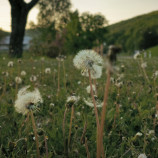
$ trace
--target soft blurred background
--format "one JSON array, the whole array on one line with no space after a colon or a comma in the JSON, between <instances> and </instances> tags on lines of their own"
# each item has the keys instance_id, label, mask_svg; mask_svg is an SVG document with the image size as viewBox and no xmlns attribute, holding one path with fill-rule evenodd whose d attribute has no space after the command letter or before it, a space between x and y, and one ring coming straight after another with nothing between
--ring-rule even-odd
<instances>
[{"instance_id":1,"label":"soft blurred background","mask_svg":"<svg viewBox=\"0 0 158 158\"><path fill-rule=\"evenodd\" d=\"M134 1L126 0L100 0L94 1L86 0L88 1L80 0L81 1L73 0L60 1L52 0L37 0L36 5L34 5L28 14L25 35L23 39L23 49L39 55L46 55L50 57L55 57L59 54L73 54L82 49L94 49L98 51L103 47L105 53L108 46L112 44L118 45L122 47L122 51L131 55L136 50L146 50L153 51L157 50L158 40L158 24L157 20L158 16L158 0L132 0ZM8 0L0 0L0 50L8 50L10 42L11 25L11 6ZM24 0L25 3L29 4L32 0Z\"/></svg>"}]
</instances>

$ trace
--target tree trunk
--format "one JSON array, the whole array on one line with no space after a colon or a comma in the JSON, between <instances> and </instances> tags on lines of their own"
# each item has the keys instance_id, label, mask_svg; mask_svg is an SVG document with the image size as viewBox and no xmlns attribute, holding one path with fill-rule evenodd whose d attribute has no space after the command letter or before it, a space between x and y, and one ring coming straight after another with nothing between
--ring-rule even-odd
<instances>
[{"instance_id":1,"label":"tree trunk","mask_svg":"<svg viewBox=\"0 0 158 158\"><path fill-rule=\"evenodd\" d=\"M27 21L27 17L29 12L36 4L39 0L32 0L28 3L24 3L26 2L23 0L9 0L11 7L11 15L12 21L11 19L12 30L10 38L9 55L12 57L18 57L18 58L22 57L23 47L23 40L25 32L25 29Z\"/></svg>"},{"instance_id":2,"label":"tree trunk","mask_svg":"<svg viewBox=\"0 0 158 158\"><path fill-rule=\"evenodd\" d=\"M10 39L9 54L12 57L18 57L18 58L22 57L23 47L23 40L25 32L25 27L26 25L28 12L25 5L20 5L14 4L16 5L12 5L11 11L12 23L11 21L12 25L12 30Z\"/></svg>"}]
</instances>

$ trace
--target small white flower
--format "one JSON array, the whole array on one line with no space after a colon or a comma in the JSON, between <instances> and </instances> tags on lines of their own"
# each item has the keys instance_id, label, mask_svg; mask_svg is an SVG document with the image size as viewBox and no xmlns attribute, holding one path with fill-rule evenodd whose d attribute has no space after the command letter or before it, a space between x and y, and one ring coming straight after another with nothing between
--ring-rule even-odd
<instances>
[{"instance_id":1,"label":"small white flower","mask_svg":"<svg viewBox=\"0 0 158 158\"><path fill-rule=\"evenodd\" d=\"M51 69L50 68L46 68L45 71L46 74L50 74L51 73Z\"/></svg>"},{"instance_id":2,"label":"small white flower","mask_svg":"<svg viewBox=\"0 0 158 158\"><path fill-rule=\"evenodd\" d=\"M144 154L141 154L137 157L140 158L146 158L148 157Z\"/></svg>"},{"instance_id":3,"label":"small white flower","mask_svg":"<svg viewBox=\"0 0 158 158\"><path fill-rule=\"evenodd\" d=\"M88 77L89 75L89 71L91 75L92 80L93 79L96 79L101 77L102 73L103 61L102 57L94 51L92 50L81 50L83 51L79 51L79 52L75 57L73 60L74 65L77 69L81 70L81 74L84 76Z\"/></svg>"},{"instance_id":4,"label":"small white flower","mask_svg":"<svg viewBox=\"0 0 158 158\"><path fill-rule=\"evenodd\" d=\"M22 83L22 79L21 78L17 76L16 78L15 76L15 81L17 84L21 84Z\"/></svg>"},{"instance_id":5,"label":"small white flower","mask_svg":"<svg viewBox=\"0 0 158 158\"><path fill-rule=\"evenodd\" d=\"M74 104L78 102L80 99L80 97L78 96L71 96L67 97L67 98L66 102L69 103L74 103Z\"/></svg>"},{"instance_id":6,"label":"small white flower","mask_svg":"<svg viewBox=\"0 0 158 158\"><path fill-rule=\"evenodd\" d=\"M82 114L80 112L76 112L76 115L79 116Z\"/></svg>"},{"instance_id":7,"label":"small white flower","mask_svg":"<svg viewBox=\"0 0 158 158\"><path fill-rule=\"evenodd\" d=\"M81 81L76 82L79 84L77 85L81 84Z\"/></svg>"},{"instance_id":8,"label":"small white flower","mask_svg":"<svg viewBox=\"0 0 158 158\"><path fill-rule=\"evenodd\" d=\"M21 76L26 76L26 72L24 70L22 71L21 72Z\"/></svg>"},{"instance_id":9,"label":"small white flower","mask_svg":"<svg viewBox=\"0 0 158 158\"><path fill-rule=\"evenodd\" d=\"M153 73L153 77L156 78L158 77L158 70Z\"/></svg>"},{"instance_id":10,"label":"small white flower","mask_svg":"<svg viewBox=\"0 0 158 158\"><path fill-rule=\"evenodd\" d=\"M27 86L19 90L18 94L17 95L17 100L15 102L15 110L19 113L23 113L21 114L25 115L30 111L28 110L32 110L34 111L38 110L38 107L40 103L43 103L43 100L38 89L36 88L35 87L34 91L31 91L29 90L30 86Z\"/></svg>"},{"instance_id":11,"label":"small white flower","mask_svg":"<svg viewBox=\"0 0 158 158\"><path fill-rule=\"evenodd\" d=\"M136 133L136 136L142 136L142 134L143 133L140 132Z\"/></svg>"},{"instance_id":12,"label":"small white flower","mask_svg":"<svg viewBox=\"0 0 158 158\"><path fill-rule=\"evenodd\" d=\"M91 98L88 98L87 101L84 97L84 100L85 104L91 107L95 107L94 106L93 102ZM100 108L101 107L103 106L103 102L101 102L97 100L96 101L96 107Z\"/></svg>"},{"instance_id":13,"label":"small white flower","mask_svg":"<svg viewBox=\"0 0 158 158\"><path fill-rule=\"evenodd\" d=\"M54 107L54 103L50 103L50 106Z\"/></svg>"},{"instance_id":14,"label":"small white flower","mask_svg":"<svg viewBox=\"0 0 158 158\"><path fill-rule=\"evenodd\" d=\"M31 83L32 82L35 82L37 79L38 78L34 75L33 74L30 78Z\"/></svg>"},{"instance_id":15,"label":"small white flower","mask_svg":"<svg viewBox=\"0 0 158 158\"><path fill-rule=\"evenodd\" d=\"M91 86L89 85L86 89L87 93L91 93ZM95 85L92 85L93 92L96 93L96 89Z\"/></svg>"},{"instance_id":16,"label":"small white flower","mask_svg":"<svg viewBox=\"0 0 158 158\"><path fill-rule=\"evenodd\" d=\"M119 88L121 88L123 86L123 82L119 82L114 84L116 85L115 86Z\"/></svg>"},{"instance_id":17,"label":"small white flower","mask_svg":"<svg viewBox=\"0 0 158 158\"><path fill-rule=\"evenodd\" d=\"M9 61L8 63L8 67L13 67L13 61Z\"/></svg>"},{"instance_id":18,"label":"small white flower","mask_svg":"<svg viewBox=\"0 0 158 158\"><path fill-rule=\"evenodd\" d=\"M143 69L147 67L147 63L145 62L141 64L141 66Z\"/></svg>"},{"instance_id":19,"label":"small white flower","mask_svg":"<svg viewBox=\"0 0 158 158\"><path fill-rule=\"evenodd\" d=\"M140 53L138 50L134 55L134 59L135 59L139 58L141 54Z\"/></svg>"},{"instance_id":20,"label":"small white flower","mask_svg":"<svg viewBox=\"0 0 158 158\"><path fill-rule=\"evenodd\" d=\"M155 134L155 131L154 130L150 130L149 133L150 134L148 135Z\"/></svg>"}]
</instances>

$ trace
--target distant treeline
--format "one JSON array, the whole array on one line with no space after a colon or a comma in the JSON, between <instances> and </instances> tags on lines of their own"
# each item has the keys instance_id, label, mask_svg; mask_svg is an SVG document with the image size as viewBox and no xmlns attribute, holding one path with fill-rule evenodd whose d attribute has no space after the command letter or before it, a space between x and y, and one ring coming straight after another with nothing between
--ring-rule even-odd
<instances>
[{"instance_id":1,"label":"distant treeline","mask_svg":"<svg viewBox=\"0 0 158 158\"><path fill-rule=\"evenodd\" d=\"M121 45L124 51L132 51L136 49L146 49L156 45L158 45L158 11L155 11L148 14L143 15L124 21L108 26L108 32L106 35L106 41L108 45L111 44L116 44Z\"/></svg>"}]
</instances>

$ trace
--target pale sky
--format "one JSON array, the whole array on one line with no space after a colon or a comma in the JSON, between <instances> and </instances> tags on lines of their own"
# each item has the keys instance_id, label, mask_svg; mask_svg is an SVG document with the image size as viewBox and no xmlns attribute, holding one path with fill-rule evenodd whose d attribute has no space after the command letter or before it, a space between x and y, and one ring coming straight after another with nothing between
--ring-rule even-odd
<instances>
[{"instance_id":1,"label":"pale sky","mask_svg":"<svg viewBox=\"0 0 158 158\"><path fill-rule=\"evenodd\" d=\"M73 10L78 9L80 13L87 11L91 13L100 13L104 15L109 22L109 24L115 23L121 21L121 20L125 20L129 18L149 12L158 10L158 0L71 0L73 6L72 7ZM9 0L0 0L0 28L4 29L2 30L10 31L10 5L8 1ZM38 11L37 7L33 8L29 14L28 21L34 21L36 24L36 18ZM29 1L31 0L26 0Z\"/></svg>"}]
</instances>

